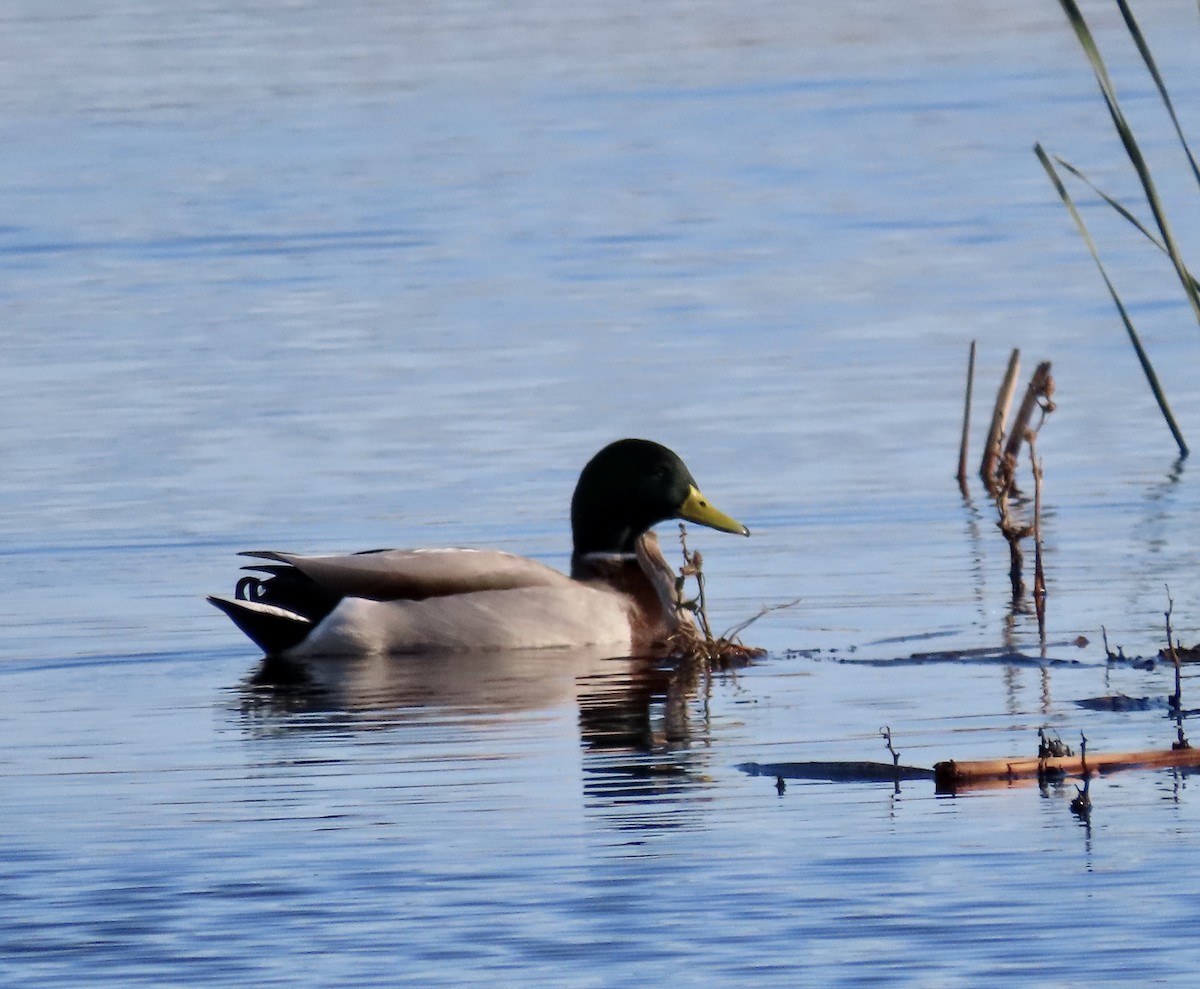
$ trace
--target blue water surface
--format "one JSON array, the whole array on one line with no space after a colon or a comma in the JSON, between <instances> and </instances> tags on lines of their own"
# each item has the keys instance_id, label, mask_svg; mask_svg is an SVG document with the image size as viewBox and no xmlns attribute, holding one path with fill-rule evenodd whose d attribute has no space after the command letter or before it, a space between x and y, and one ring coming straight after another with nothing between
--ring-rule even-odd
<instances>
[{"instance_id":1,"label":"blue water surface","mask_svg":"<svg viewBox=\"0 0 1200 989\"><path fill-rule=\"evenodd\" d=\"M935 794L932 782L774 781L741 767L814 761L891 761L879 730L888 726L905 765L1032 754L1040 726L1101 752L1169 746L1164 610L1187 645L1200 638L1200 503L1191 463L1179 460L1098 274L1030 149L1038 139L1124 198L1137 192L1086 64L1056 3L667 4L185 4L117 0L100 10L68 2L0 14L0 315L0 780L0 982L7 986L747 985L894 986L1192 985L1200 818L1186 773L1132 772L1093 780L1090 823L1070 813L1075 783ZM566 566L568 500L581 464L620 435L647 435L677 448L712 499L754 530L750 541L694 530L719 628L796 598L743 633L769 654L746 669L707 676L584 653L363 659L279 670L202 599L233 587L240 549L343 551L386 545L493 545ZM1027 602L1014 608L995 508L976 481L965 500L954 482L968 345L978 340L972 463L1010 350L1053 363L1057 408L1040 434L1048 613L1044 644ZM1162 258L1080 186L1083 208L1190 440L1200 436L1196 322ZM1196 189L1114 8L1085 4L1189 252ZM1200 98L1191 71L1198 12L1180 0L1138 9L1187 127ZM1145 662L1107 662L1100 627L1111 645Z\"/></svg>"}]
</instances>

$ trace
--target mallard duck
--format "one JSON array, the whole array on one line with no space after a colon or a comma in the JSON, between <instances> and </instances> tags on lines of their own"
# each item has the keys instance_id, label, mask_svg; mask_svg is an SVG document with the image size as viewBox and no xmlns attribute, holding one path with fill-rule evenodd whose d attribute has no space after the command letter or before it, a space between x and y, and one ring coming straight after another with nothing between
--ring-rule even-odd
<instances>
[{"instance_id":1,"label":"mallard duck","mask_svg":"<svg viewBox=\"0 0 1200 989\"><path fill-rule=\"evenodd\" d=\"M642 654L660 646L676 629L680 620L675 575L663 559L650 527L670 519L680 519L748 537L749 529L709 504L681 459L670 449L648 440L624 439L604 447L583 468L571 501L573 551L570 577L536 561L501 551L466 549L381 550L334 556L305 556L269 551L243 553L259 562L245 568L259 575L239 579L233 597L209 596L265 653L294 658L379 652L404 653L432 651L560 648L604 644L620 655Z\"/></svg>"}]
</instances>

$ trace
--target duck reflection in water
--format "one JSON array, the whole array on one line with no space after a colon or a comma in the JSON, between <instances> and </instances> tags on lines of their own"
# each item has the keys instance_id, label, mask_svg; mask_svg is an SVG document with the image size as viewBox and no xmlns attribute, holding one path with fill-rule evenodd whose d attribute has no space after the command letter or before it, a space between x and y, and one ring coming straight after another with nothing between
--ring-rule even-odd
<instances>
[{"instance_id":1,"label":"duck reflection in water","mask_svg":"<svg viewBox=\"0 0 1200 989\"><path fill-rule=\"evenodd\" d=\"M242 723L255 736L319 732L399 731L406 741L437 729L440 739L448 723L458 732L477 737L520 719L543 721L555 712L576 712L582 756L582 787L590 806L621 804L630 827L653 804L676 800L683 791L705 786L709 747L693 745L708 738L705 692L710 671L698 661L660 658L614 658L596 650L508 650L492 653L445 653L435 657L378 654L328 660L265 658L239 688Z\"/></svg>"}]
</instances>

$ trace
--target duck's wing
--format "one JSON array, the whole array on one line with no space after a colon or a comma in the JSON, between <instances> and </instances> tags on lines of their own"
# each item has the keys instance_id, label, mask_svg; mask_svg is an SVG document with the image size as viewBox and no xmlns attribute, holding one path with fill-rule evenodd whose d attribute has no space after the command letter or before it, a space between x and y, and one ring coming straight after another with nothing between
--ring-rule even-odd
<instances>
[{"instance_id":1,"label":"duck's wing","mask_svg":"<svg viewBox=\"0 0 1200 989\"><path fill-rule=\"evenodd\" d=\"M294 568L336 597L355 597L381 601L406 599L417 600L490 590L507 590L526 587L571 585L570 577L531 559L500 551L467 549L417 549L413 550L380 550L349 555L307 556L269 551L246 552L241 555L271 562L267 565L248 567L272 572L278 569L270 564L282 564Z\"/></svg>"}]
</instances>

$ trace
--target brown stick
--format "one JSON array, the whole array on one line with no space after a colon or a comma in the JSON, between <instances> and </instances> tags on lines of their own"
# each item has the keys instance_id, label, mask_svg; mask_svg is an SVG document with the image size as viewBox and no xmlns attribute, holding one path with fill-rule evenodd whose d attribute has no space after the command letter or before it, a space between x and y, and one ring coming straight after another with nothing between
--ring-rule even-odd
<instances>
[{"instance_id":1,"label":"brown stick","mask_svg":"<svg viewBox=\"0 0 1200 989\"><path fill-rule=\"evenodd\" d=\"M980 476L990 491L995 491L997 466L1001 457L1001 447L1004 431L1004 426L1015 392L1020 363L1020 353L1018 349L1013 349L1003 382L998 392L980 470Z\"/></svg>"},{"instance_id":2,"label":"brown stick","mask_svg":"<svg viewBox=\"0 0 1200 989\"><path fill-rule=\"evenodd\" d=\"M970 418L976 353L976 341L972 340L970 345L964 406L963 423L957 477L960 489L964 498L970 497L967 479L967 470Z\"/></svg>"},{"instance_id":3,"label":"brown stick","mask_svg":"<svg viewBox=\"0 0 1200 989\"><path fill-rule=\"evenodd\" d=\"M1042 362L1037 367L1030 380L1007 441L1003 455L1016 463L1022 443L1025 439L1034 410L1038 407L1038 400L1049 391L1053 391L1053 383L1050 375L1051 367L1050 362Z\"/></svg>"},{"instance_id":4,"label":"brown stick","mask_svg":"<svg viewBox=\"0 0 1200 989\"><path fill-rule=\"evenodd\" d=\"M1044 759L1024 757L1017 758L959 762L952 760L937 763L934 768L936 789L940 792L955 792L962 789L1032 783L1045 776L1082 778L1084 771L1082 756L1064 756ZM1200 749L1176 749L1097 754L1092 753L1087 756L1086 769L1092 773L1104 774L1131 768L1149 769L1200 766Z\"/></svg>"}]
</instances>

